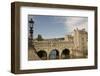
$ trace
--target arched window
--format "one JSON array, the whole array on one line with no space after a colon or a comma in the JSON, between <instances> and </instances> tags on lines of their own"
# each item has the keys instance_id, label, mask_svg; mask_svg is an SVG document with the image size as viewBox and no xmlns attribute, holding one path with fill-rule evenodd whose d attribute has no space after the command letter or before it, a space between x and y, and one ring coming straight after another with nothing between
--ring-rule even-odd
<instances>
[{"instance_id":1,"label":"arched window","mask_svg":"<svg viewBox=\"0 0 100 76\"><path fill-rule=\"evenodd\" d=\"M47 58L47 53L43 50L41 50L37 53L38 55L42 60L46 60Z\"/></svg>"},{"instance_id":2,"label":"arched window","mask_svg":"<svg viewBox=\"0 0 100 76\"><path fill-rule=\"evenodd\" d=\"M50 52L49 57L49 59L52 59L50 60L55 59L59 59L59 51L55 49L54 49Z\"/></svg>"},{"instance_id":3,"label":"arched window","mask_svg":"<svg viewBox=\"0 0 100 76\"><path fill-rule=\"evenodd\" d=\"M61 58L64 59L69 59L70 57L70 50L68 49L64 49L61 54Z\"/></svg>"}]
</instances>

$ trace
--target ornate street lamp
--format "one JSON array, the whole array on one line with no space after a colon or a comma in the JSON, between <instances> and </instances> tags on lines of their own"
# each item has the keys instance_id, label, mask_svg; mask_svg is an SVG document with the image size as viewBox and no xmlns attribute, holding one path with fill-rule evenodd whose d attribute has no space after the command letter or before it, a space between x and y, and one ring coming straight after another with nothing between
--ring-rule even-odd
<instances>
[{"instance_id":1,"label":"ornate street lamp","mask_svg":"<svg viewBox=\"0 0 100 76\"><path fill-rule=\"evenodd\" d=\"M29 25L29 46L32 46L33 41L32 43L33 39L33 35L34 29L33 31L34 26L33 28L34 22L32 18L28 21Z\"/></svg>"}]
</instances>

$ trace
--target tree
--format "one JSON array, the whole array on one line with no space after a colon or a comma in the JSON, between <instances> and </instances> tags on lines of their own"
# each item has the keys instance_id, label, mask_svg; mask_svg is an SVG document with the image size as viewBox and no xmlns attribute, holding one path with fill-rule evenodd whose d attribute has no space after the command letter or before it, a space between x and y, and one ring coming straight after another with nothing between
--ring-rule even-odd
<instances>
[{"instance_id":1,"label":"tree","mask_svg":"<svg viewBox=\"0 0 100 76\"><path fill-rule=\"evenodd\" d=\"M42 35L38 34L37 40L40 41L42 41L43 40Z\"/></svg>"}]
</instances>

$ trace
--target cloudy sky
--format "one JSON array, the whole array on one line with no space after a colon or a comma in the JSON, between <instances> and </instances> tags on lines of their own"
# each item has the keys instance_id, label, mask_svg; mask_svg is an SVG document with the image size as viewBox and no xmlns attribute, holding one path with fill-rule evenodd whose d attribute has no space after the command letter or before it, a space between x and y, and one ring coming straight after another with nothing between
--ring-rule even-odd
<instances>
[{"instance_id":1,"label":"cloudy sky","mask_svg":"<svg viewBox=\"0 0 100 76\"><path fill-rule=\"evenodd\" d=\"M74 29L79 28L77 29L81 29L85 28L87 32L88 22L88 18L86 17L80 17L66 16L50 16L36 15L29 15L28 18L29 21L31 18L34 20L34 38L36 38L38 34L40 34L44 37L42 38L55 38L64 37L66 35L71 33Z\"/></svg>"}]
</instances>

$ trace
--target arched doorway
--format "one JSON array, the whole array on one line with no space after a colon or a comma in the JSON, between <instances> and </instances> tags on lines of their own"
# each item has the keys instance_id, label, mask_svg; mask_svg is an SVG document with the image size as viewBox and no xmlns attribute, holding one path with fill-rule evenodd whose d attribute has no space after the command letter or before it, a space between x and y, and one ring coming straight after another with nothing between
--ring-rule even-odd
<instances>
[{"instance_id":1,"label":"arched doorway","mask_svg":"<svg viewBox=\"0 0 100 76\"><path fill-rule=\"evenodd\" d=\"M43 50L39 50L41 51L37 52L38 56L43 60L46 60L47 58L47 53Z\"/></svg>"},{"instance_id":2,"label":"arched doorway","mask_svg":"<svg viewBox=\"0 0 100 76\"><path fill-rule=\"evenodd\" d=\"M69 59L70 57L70 50L68 49L64 49L61 54L61 58L64 59Z\"/></svg>"},{"instance_id":3,"label":"arched doorway","mask_svg":"<svg viewBox=\"0 0 100 76\"><path fill-rule=\"evenodd\" d=\"M57 49L53 49L50 53L49 55L49 59L52 59L50 60L55 59L59 59L59 51Z\"/></svg>"}]
</instances>

